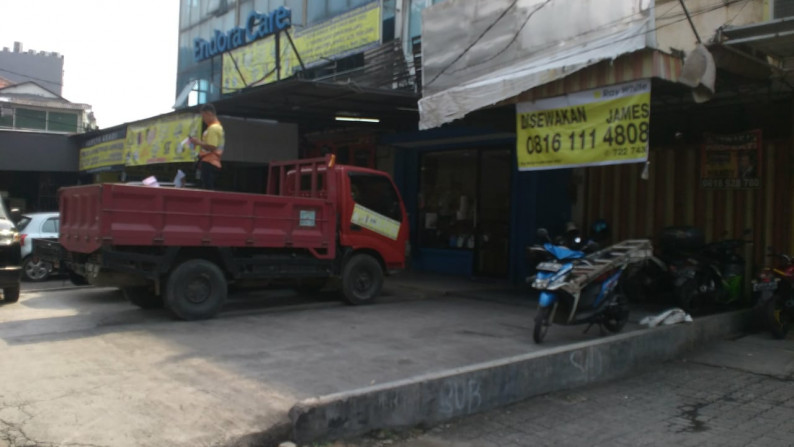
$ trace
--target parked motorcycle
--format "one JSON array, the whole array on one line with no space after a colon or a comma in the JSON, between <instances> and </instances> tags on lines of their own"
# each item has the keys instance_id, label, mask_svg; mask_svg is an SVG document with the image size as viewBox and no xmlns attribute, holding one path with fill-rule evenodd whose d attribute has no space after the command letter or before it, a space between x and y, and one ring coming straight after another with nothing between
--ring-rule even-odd
<instances>
[{"instance_id":1,"label":"parked motorcycle","mask_svg":"<svg viewBox=\"0 0 794 447\"><path fill-rule=\"evenodd\" d=\"M628 295L635 301L671 301L688 313L696 314L703 311L705 307L715 304L724 305L739 303L743 297L743 276L745 261L736 251L749 241L741 239L728 239L706 244L703 231L698 228L689 226L675 226L664 228L659 234L657 247L658 251L638 268L627 275L625 286ZM745 235L749 234L751 230L746 230Z\"/></svg>"},{"instance_id":2,"label":"parked motorcycle","mask_svg":"<svg viewBox=\"0 0 794 447\"><path fill-rule=\"evenodd\" d=\"M775 253L770 250L769 256L783 261L778 268L766 267L760 271L752 282L752 288L756 303L756 307L762 326L770 331L777 339L784 339L794 323L794 295L792 295L792 286L794 282L794 261L790 255Z\"/></svg>"},{"instance_id":3,"label":"parked motorcycle","mask_svg":"<svg viewBox=\"0 0 794 447\"><path fill-rule=\"evenodd\" d=\"M565 231L554 239L554 245L561 246L588 254L599 250L608 233L608 225L602 218L591 224L590 237L586 238L579 229L572 221L565 224ZM545 237L539 240L537 244L531 245L526 247L526 258L530 274L536 273L536 268L539 263L552 260L554 256L543 247L549 237L548 233L545 229Z\"/></svg>"},{"instance_id":4,"label":"parked motorcycle","mask_svg":"<svg viewBox=\"0 0 794 447\"><path fill-rule=\"evenodd\" d=\"M687 264L689 258L705 245L705 237L703 231L698 228L689 226L671 226L661 230L658 236L655 253L643 262L636 265L625 274L624 287L631 301L636 302L669 302L673 294L673 287L676 277L676 272Z\"/></svg>"},{"instance_id":5,"label":"parked motorcycle","mask_svg":"<svg viewBox=\"0 0 794 447\"><path fill-rule=\"evenodd\" d=\"M687 313L696 314L702 311L706 306L713 305L725 306L742 304L744 296L744 281L745 259L736 252L750 241L742 239L725 239L720 241L709 243L687 258L685 262L674 269L673 274L674 278L673 287L675 302ZM749 234L751 230L746 230L744 234Z\"/></svg>"},{"instance_id":6,"label":"parked motorcycle","mask_svg":"<svg viewBox=\"0 0 794 447\"><path fill-rule=\"evenodd\" d=\"M541 228L538 232L538 238L548 240L543 246L551 260L540 262L537 266L537 272L531 286L540 291L539 307L534 323L533 338L536 343L541 343L553 321L564 324L588 324L586 331L595 324L613 333L621 331L628 320L629 313L628 300L620 289L620 278L627 265L627 262L620 262L595 278L582 282L571 276L575 266L598 268L594 263L604 263L609 261L609 253L605 253L601 259L585 259L585 253L562 246L552 244L547 231Z\"/></svg>"}]
</instances>

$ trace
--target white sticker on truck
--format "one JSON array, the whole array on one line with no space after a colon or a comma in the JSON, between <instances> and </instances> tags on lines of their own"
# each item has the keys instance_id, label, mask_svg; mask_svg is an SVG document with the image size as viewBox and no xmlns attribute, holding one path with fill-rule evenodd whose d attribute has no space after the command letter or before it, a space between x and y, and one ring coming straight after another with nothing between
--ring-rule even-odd
<instances>
[{"instance_id":1,"label":"white sticker on truck","mask_svg":"<svg viewBox=\"0 0 794 447\"><path fill-rule=\"evenodd\" d=\"M300 210L300 218L299 225L303 227L316 227L316 210Z\"/></svg>"},{"instance_id":2,"label":"white sticker on truck","mask_svg":"<svg viewBox=\"0 0 794 447\"><path fill-rule=\"evenodd\" d=\"M396 240L398 236L400 228L400 222L382 215L356 203L351 220L351 224L356 224L394 240Z\"/></svg>"}]
</instances>

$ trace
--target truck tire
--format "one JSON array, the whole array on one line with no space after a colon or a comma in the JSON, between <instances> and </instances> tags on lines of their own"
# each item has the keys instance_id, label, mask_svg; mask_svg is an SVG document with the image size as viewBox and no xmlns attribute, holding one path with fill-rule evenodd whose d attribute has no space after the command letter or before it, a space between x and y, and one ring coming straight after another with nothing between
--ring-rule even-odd
<instances>
[{"instance_id":1,"label":"truck tire","mask_svg":"<svg viewBox=\"0 0 794 447\"><path fill-rule=\"evenodd\" d=\"M374 257L366 254L358 254L350 258L343 269L342 276L342 292L347 302L355 305L372 303L379 294L383 284L383 272L379 263Z\"/></svg>"},{"instance_id":2,"label":"truck tire","mask_svg":"<svg viewBox=\"0 0 794 447\"><path fill-rule=\"evenodd\" d=\"M126 299L131 303L143 309L156 309L164 307L163 297L155 295L149 287L127 287L121 289Z\"/></svg>"},{"instance_id":3,"label":"truck tire","mask_svg":"<svg viewBox=\"0 0 794 447\"><path fill-rule=\"evenodd\" d=\"M210 318L217 314L225 302L228 292L228 286L224 274L214 263L201 259L191 259L181 264L169 275L166 286L165 303L166 307L177 317L184 320L196 320Z\"/></svg>"},{"instance_id":4,"label":"truck tire","mask_svg":"<svg viewBox=\"0 0 794 447\"><path fill-rule=\"evenodd\" d=\"M9 303L13 303L18 301L20 294L20 286L13 287L3 288L3 300Z\"/></svg>"}]
</instances>

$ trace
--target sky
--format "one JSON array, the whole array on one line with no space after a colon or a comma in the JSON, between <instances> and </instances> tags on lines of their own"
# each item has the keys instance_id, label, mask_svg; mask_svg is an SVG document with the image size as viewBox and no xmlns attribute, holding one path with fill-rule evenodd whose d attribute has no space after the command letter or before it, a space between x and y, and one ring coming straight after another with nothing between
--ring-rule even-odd
<instances>
[{"instance_id":1,"label":"sky","mask_svg":"<svg viewBox=\"0 0 794 447\"><path fill-rule=\"evenodd\" d=\"M0 46L13 50L14 42L21 42L24 50L58 52L64 56L64 82L62 96L71 102L91 105L99 127L104 128L157 115L171 111L175 100L176 73L178 45L179 0L0 0L0 12L3 18L0 28Z\"/></svg>"}]
</instances>

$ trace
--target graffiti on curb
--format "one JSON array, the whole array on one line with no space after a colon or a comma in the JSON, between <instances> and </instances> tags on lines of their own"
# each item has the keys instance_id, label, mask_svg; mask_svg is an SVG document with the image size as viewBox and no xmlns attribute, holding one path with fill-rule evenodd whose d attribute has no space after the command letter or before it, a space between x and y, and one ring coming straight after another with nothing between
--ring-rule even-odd
<instances>
[{"instance_id":1,"label":"graffiti on curb","mask_svg":"<svg viewBox=\"0 0 794 447\"><path fill-rule=\"evenodd\" d=\"M482 397L480 393L480 381L471 379L466 381L449 381L444 383L440 396L439 403L441 412L446 415L450 415L463 412L467 413L471 413L477 410L482 404Z\"/></svg>"},{"instance_id":2,"label":"graffiti on curb","mask_svg":"<svg viewBox=\"0 0 794 447\"><path fill-rule=\"evenodd\" d=\"M603 371L603 358L601 352L597 350L577 350L570 353L569 358L571 364L583 374L589 374L596 377L601 375Z\"/></svg>"}]
</instances>

